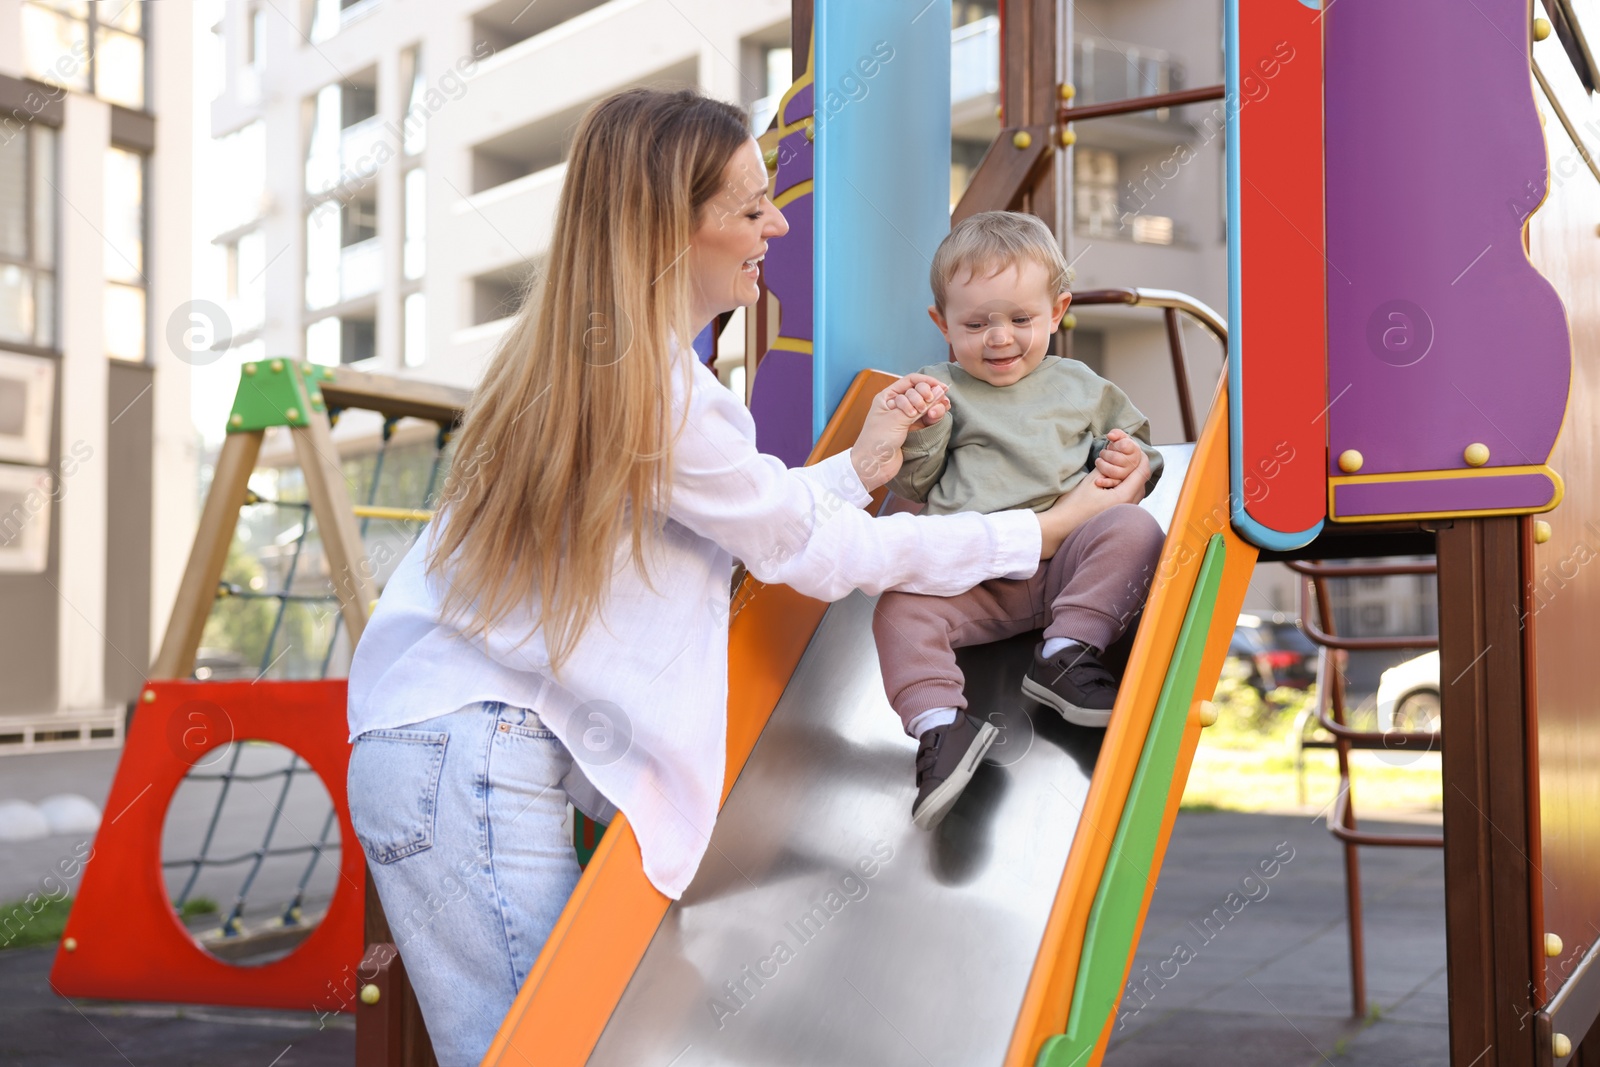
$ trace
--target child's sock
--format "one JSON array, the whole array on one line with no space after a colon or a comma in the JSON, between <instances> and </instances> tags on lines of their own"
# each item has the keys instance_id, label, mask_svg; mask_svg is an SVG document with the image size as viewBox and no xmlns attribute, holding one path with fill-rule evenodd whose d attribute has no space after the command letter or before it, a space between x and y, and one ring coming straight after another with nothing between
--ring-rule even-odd
<instances>
[{"instance_id":1,"label":"child's sock","mask_svg":"<svg viewBox=\"0 0 1600 1067\"><path fill-rule=\"evenodd\" d=\"M1076 648L1081 649L1085 647L1082 643L1074 639L1059 637L1055 638L1047 638L1044 643L1043 654L1047 660L1061 651L1070 648Z\"/></svg>"},{"instance_id":2,"label":"child's sock","mask_svg":"<svg viewBox=\"0 0 1600 1067\"><path fill-rule=\"evenodd\" d=\"M958 709L951 707L938 707L916 714L907 726L907 733L919 739L927 730L952 724L956 721Z\"/></svg>"}]
</instances>

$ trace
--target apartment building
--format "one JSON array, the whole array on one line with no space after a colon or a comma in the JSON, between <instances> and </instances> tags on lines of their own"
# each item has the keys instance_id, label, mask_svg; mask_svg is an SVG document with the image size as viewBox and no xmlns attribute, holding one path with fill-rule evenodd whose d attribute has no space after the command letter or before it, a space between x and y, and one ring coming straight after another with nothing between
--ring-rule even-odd
<instances>
[{"instance_id":1,"label":"apartment building","mask_svg":"<svg viewBox=\"0 0 1600 1067\"><path fill-rule=\"evenodd\" d=\"M769 61L776 50L787 56L789 5L781 0L608 0L301 0L275 3L227 0L212 30L223 77L210 116L227 172L239 180L212 226L233 333L228 365L269 353L356 366L462 385L474 383L545 254L572 126L588 105L630 86L694 87L750 105L787 86L788 64Z\"/></svg>"},{"instance_id":2,"label":"apartment building","mask_svg":"<svg viewBox=\"0 0 1600 1067\"><path fill-rule=\"evenodd\" d=\"M184 344L190 290L191 30L188 5L109 0L0 0L0 605L0 754L63 745L118 742L128 704L136 697L182 570L195 517L195 444L187 415L190 349Z\"/></svg>"}]
</instances>

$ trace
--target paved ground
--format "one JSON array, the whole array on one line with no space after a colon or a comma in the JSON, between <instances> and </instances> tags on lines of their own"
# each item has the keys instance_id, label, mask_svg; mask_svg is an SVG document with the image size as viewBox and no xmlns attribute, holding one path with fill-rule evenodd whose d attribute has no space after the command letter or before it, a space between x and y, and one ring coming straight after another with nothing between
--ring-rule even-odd
<instances>
[{"instance_id":1,"label":"paved ground","mask_svg":"<svg viewBox=\"0 0 1600 1067\"><path fill-rule=\"evenodd\" d=\"M1442 860L1438 850L1363 850L1362 859L1366 906L1369 997L1377 1018L1351 1018L1341 852L1323 827L1305 816L1195 812L1181 814L1151 907L1130 985L1106 1061L1109 1067L1164 1065L1407 1067L1447 1063ZM55 996L46 984L51 950L0 951L0 1064L28 1067L347 1066L353 1061L353 1031L347 1018L300 1013L67 1001ZM0 760L0 796L36 800L53 792L78 791L103 804L117 753L89 752ZM27 893L55 860L72 854L77 839L61 837L0 847L0 900ZM169 817L169 825L192 837L210 814L210 803L201 798ZM313 798L285 803L293 839L316 835L308 823ZM232 826L217 852L256 847L261 827ZM264 873L263 895L280 898L298 877L298 867ZM251 810L270 813L272 805L255 800Z\"/></svg>"},{"instance_id":2,"label":"paved ground","mask_svg":"<svg viewBox=\"0 0 1600 1067\"><path fill-rule=\"evenodd\" d=\"M1370 1021L1352 1019L1341 851L1322 825L1304 817L1198 812L1181 814L1152 903L1106 1063L1110 1067L1183 1064L1187 1067L1333 1064L1337 1067L1415 1067L1448 1063L1442 854L1436 849L1364 849L1361 855ZM1272 878L1262 877L1261 862L1278 865ZM1427 828L1410 825L1391 829L1418 832Z\"/></svg>"}]
</instances>

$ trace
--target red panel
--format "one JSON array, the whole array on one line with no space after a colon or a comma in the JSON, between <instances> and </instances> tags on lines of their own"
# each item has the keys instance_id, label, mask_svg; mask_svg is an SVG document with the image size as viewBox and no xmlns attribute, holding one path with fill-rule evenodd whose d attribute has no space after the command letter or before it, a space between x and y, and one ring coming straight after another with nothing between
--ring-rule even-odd
<instances>
[{"instance_id":1,"label":"red panel","mask_svg":"<svg viewBox=\"0 0 1600 1067\"><path fill-rule=\"evenodd\" d=\"M349 819L345 796L348 766L345 680L298 682L150 682L145 689L155 700L139 703L105 807L105 815L51 971L51 985L61 995L298 1009L337 1010L350 1006L350 991L343 987L362 957L365 864ZM338 813L341 844L338 881L326 915L301 945L286 958L261 966L241 967L222 962L201 949L173 913L160 866L162 828L169 803L190 767L212 750L236 738L275 742L298 753L317 772Z\"/></svg>"},{"instance_id":2,"label":"red panel","mask_svg":"<svg viewBox=\"0 0 1600 1067\"><path fill-rule=\"evenodd\" d=\"M1326 499L1326 363L1321 14L1294 0L1239 0L1238 102L1240 131L1240 217L1235 232L1241 241L1241 437L1242 485L1234 485L1250 517L1271 530L1286 533L1308 530L1324 518Z\"/></svg>"}]
</instances>

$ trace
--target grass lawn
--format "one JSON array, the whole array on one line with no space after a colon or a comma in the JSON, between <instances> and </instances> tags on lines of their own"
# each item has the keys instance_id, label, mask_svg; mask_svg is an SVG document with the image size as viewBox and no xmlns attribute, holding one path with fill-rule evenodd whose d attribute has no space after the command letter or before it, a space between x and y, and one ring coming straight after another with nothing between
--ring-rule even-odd
<instances>
[{"instance_id":1,"label":"grass lawn","mask_svg":"<svg viewBox=\"0 0 1600 1067\"><path fill-rule=\"evenodd\" d=\"M1292 734L1297 715L1315 694L1280 688L1263 699L1247 686L1226 679L1217 689L1218 723L1204 730L1182 801L1183 809L1261 812L1330 812L1338 787L1336 752L1330 749L1307 749L1304 754L1303 795L1296 772ZM1431 818L1442 812L1442 787L1438 752L1356 751L1351 756L1352 795L1358 818Z\"/></svg>"}]
</instances>

